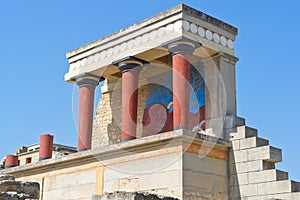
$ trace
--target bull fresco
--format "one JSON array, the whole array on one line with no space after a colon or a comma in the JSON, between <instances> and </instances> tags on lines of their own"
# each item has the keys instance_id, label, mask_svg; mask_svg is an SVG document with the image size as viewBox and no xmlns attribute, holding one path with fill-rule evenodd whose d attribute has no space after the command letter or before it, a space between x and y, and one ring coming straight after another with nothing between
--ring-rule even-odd
<instances>
[{"instance_id":1,"label":"bull fresco","mask_svg":"<svg viewBox=\"0 0 300 200\"><path fill-rule=\"evenodd\" d=\"M173 130L173 103L172 80L172 71L169 71L154 77L148 80L148 94L144 111L143 120L143 136L146 136L169 131ZM204 72L204 68L202 63L198 63L191 65L190 80L190 101L189 124L189 129L195 132L199 132L205 129L205 85L203 77Z\"/></svg>"}]
</instances>

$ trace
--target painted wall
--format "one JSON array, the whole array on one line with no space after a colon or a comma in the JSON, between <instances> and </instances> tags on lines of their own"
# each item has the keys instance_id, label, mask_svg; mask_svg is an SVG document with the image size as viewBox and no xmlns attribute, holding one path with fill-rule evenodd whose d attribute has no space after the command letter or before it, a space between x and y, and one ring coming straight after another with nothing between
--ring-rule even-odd
<instances>
[{"instance_id":1,"label":"painted wall","mask_svg":"<svg viewBox=\"0 0 300 200\"><path fill-rule=\"evenodd\" d=\"M173 129L173 103L172 80L172 71L167 72L158 76L148 79L148 87L149 93L147 97L146 104L144 111L143 118L143 136L155 134L163 132L170 131ZM204 65L200 62L191 66L190 81L190 111L189 116L190 122L189 127L191 130L200 132L200 131L205 129L205 85L203 77L204 73Z\"/></svg>"}]
</instances>

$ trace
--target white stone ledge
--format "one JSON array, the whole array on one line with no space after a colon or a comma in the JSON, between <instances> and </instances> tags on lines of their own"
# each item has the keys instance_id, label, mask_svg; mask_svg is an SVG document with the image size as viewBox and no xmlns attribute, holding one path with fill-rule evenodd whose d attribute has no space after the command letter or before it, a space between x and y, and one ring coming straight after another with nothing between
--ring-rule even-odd
<instances>
[{"instance_id":1,"label":"white stone ledge","mask_svg":"<svg viewBox=\"0 0 300 200\"><path fill-rule=\"evenodd\" d=\"M33 173L41 173L41 171L53 170L54 169L81 165L98 162L101 164L111 164L116 161L111 161L116 158L137 159L141 159L138 153L144 152L148 152L153 151L158 148L163 147L162 149L165 154L177 152L184 152L183 142L190 143L198 144L200 145L204 143L207 145L211 145L213 148L218 149L226 150L231 147L230 142L225 140L205 135L199 135L199 138L194 138L195 134L185 130L177 130L173 131L155 135L141 138L117 144L105 146L98 149L85 151L72 154L57 158L42 161L25 165L3 170L3 173L15 175L18 178L17 174L24 176L29 175Z\"/></svg>"}]
</instances>

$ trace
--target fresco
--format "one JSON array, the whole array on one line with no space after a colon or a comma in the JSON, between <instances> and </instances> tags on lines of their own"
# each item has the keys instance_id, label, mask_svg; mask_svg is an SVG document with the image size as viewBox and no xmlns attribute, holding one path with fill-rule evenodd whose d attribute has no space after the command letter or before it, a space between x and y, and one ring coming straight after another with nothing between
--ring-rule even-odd
<instances>
[{"instance_id":1,"label":"fresco","mask_svg":"<svg viewBox=\"0 0 300 200\"><path fill-rule=\"evenodd\" d=\"M173 104L172 81L172 71L169 71L148 80L149 93L147 97L146 104L144 112L143 121L143 136L151 135L159 133L173 130ZM201 77L204 73L204 68L201 62L196 64L191 65L190 84L190 103L189 124L189 128L195 132L199 132L205 129L205 86L204 79Z\"/></svg>"}]
</instances>

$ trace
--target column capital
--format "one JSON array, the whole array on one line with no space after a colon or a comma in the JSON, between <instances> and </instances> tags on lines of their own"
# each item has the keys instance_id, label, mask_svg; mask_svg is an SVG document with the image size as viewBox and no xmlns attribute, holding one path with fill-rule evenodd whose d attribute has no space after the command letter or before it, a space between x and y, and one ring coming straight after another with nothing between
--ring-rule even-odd
<instances>
[{"instance_id":1,"label":"column capital","mask_svg":"<svg viewBox=\"0 0 300 200\"><path fill-rule=\"evenodd\" d=\"M78 86L81 87L85 86L90 87L96 87L99 83L100 82L104 80L106 78L102 77L89 73L84 73L82 74L81 74L71 78L71 80L75 81Z\"/></svg>"},{"instance_id":2,"label":"column capital","mask_svg":"<svg viewBox=\"0 0 300 200\"><path fill-rule=\"evenodd\" d=\"M150 63L146 61L135 57L133 56L128 56L121 59L117 60L111 63L114 64L112 65L118 66L120 71L123 73L129 71L136 71L138 72L142 70L142 68L145 64L149 64Z\"/></svg>"},{"instance_id":3,"label":"column capital","mask_svg":"<svg viewBox=\"0 0 300 200\"><path fill-rule=\"evenodd\" d=\"M169 52L173 55L180 54L184 54L191 55L197 47L198 48L202 46L202 44L191 39L186 37L179 37L175 39L162 44L163 47L167 48Z\"/></svg>"}]
</instances>

